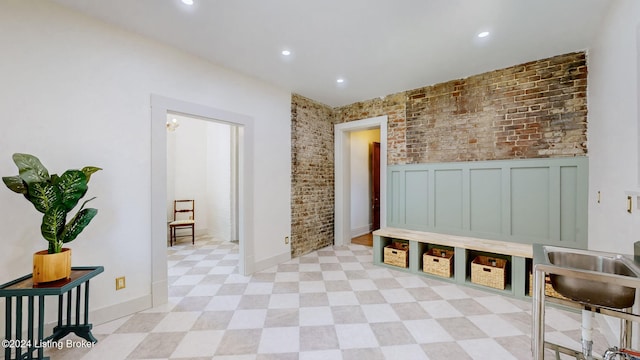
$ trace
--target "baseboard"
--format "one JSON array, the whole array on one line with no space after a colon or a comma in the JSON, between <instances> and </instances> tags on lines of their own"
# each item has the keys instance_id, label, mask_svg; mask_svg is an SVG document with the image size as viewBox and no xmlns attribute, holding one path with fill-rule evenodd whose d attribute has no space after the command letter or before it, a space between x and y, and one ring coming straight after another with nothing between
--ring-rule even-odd
<instances>
[{"instance_id":1,"label":"baseboard","mask_svg":"<svg viewBox=\"0 0 640 360\"><path fill-rule=\"evenodd\" d=\"M291 254L288 250L288 252L282 253L278 255L260 261L256 261L253 266L251 273L264 270L277 265L291 260Z\"/></svg>"},{"instance_id":2,"label":"baseboard","mask_svg":"<svg viewBox=\"0 0 640 360\"><path fill-rule=\"evenodd\" d=\"M124 302L94 310L91 310L89 317L90 321L94 326L100 324L108 322L141 311L149 309L152 307L152 298L150 294Z\"/></svg>"},{"instance_id":3,"label":"baseboard","mask_svg":"<svg viewBox=\"0 0 640 360\"><path fill-rule=\"evenodd\" d=\"M152 283L152 307L156 307L168 303L168 281L166 278L159 281Z\"/></svg>"},{"instance_id":4,"label":"baseboard","mask_svg":"<svg viewBox=\"0 0 640 360\"><path fill-rule=\"evenodd\" d=\"M367 226L356 227L358 228L351 229L351 238L359 237L360 236L365 235L371 232L371 225L365 225Z\"/></svg>"}]
</instances>

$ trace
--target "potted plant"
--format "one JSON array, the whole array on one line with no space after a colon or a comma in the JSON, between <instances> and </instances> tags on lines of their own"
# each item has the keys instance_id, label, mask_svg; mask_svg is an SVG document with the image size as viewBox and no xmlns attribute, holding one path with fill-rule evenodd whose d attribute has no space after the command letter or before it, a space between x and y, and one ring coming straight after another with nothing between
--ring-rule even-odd
<instances>
[{"instance_id":1,"label":"potted plant","mask_svg":"<svg viewBox=\"0 0 640 360\"><path fill-rule=\"evenodd\" d=\"M89 166L79 170L67 170L62 175L50 174L37 157L27 154L15 153L12 158L20 173L15 176L2 177L3 181L10 190L22 195L33 204L37 211L43 214L41 229L41 234L48 243L48 249L36 252L34 256L33 282L36 284L69 278L71 270L71 250L62 246L75 239L97 214L97 210L93 208L85 208L85 204L96 197L84 201L74 216L67 223L67 216L70 211L75 208L79 201L87 193L89 180L92 174L101 169L96 167Z\"/></svg>"}]
</instances>

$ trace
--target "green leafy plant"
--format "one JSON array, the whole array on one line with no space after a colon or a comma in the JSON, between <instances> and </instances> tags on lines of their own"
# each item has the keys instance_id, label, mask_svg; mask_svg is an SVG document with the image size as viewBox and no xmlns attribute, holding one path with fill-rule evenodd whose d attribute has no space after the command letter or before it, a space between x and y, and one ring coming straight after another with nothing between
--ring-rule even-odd
<instances>
[{"instance_id":1,"label":"green leafy plant","mask_svg":"<svg viewBox=\"0 0 640 360\"><path fill-rule=\"evenodd\" d=\"M91 175L102 169L97 167L89 166L79 170L68 170L59 176L55 174L49 175L48 171L42 164L38 158L32 155L17 153L13 155L13 160L19 171L19 175L6 177L2 177L3 182L11 190L19 194L23 194L43 216L41 227L42 236L49 242L48 253L59 253L62 249L63 244L70 242L77 237L97 214L97 209L91 208L84 208L87 203L96 197L84 201L76 214L67 222L67 215L78 203L80 199L84 197L88 189L88 183Z\"/></svg>"}]
</instances>

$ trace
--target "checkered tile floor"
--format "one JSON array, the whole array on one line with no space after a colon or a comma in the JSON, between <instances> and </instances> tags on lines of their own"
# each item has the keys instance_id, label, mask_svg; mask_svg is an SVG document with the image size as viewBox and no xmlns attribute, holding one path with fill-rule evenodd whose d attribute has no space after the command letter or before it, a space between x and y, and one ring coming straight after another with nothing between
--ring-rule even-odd
<instances>
[{"instance_id":1,"label":"checkered tile floor","mask_svg":"<svg viewBox=\"0 0 640 360\"><path fill-rule=\"evenodd\" d=\"M185 240L168 250L169 304L94 327L93 333L99 341L92 349L65 348L46 350L52 360L63 359L259 359L322 359L530 359L531 303L437 280L372 265L372 248L359 245L325 248L247 277L237 274L238 245L204 238L197 241L195 247ZM547 307L546 340L579 349L580 315ZM597 331L594 336L596 350L603 351L607 346L603 336ZM550 352L545 358L554 359Z\"/></svg>"}]
</instances>

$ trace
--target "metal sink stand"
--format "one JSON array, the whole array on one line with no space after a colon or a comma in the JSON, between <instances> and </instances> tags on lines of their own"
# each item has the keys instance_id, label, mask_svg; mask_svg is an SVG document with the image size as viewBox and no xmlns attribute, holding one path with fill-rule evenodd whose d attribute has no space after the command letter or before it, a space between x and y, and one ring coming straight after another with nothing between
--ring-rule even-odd
<instances>
[{"instance_id":1,"label":"metal sink stand","mask_svg":"<svg viewBox=\"0 0 640 360\"><path fill-rule=\"evenodd\" d=\"M549 274L565 275L581 279L605 282L635 288L637 292L640 287L640 278L627 278L620 276L598 276L578 270L541 263L534 266L533 309L532 351L534 360L543 360L545 347L555 351L573 356L577 359L585 359L581 351L572 349L544 341L545 302L547 302L581 310L586 310L622 319L620 341L619 348L630 348L632 344L632 322L640 322L640 315L632 313L630 308L621 310L604 307L551 297L545 296L545 277Z\"/></svg>"}]
</instances>

